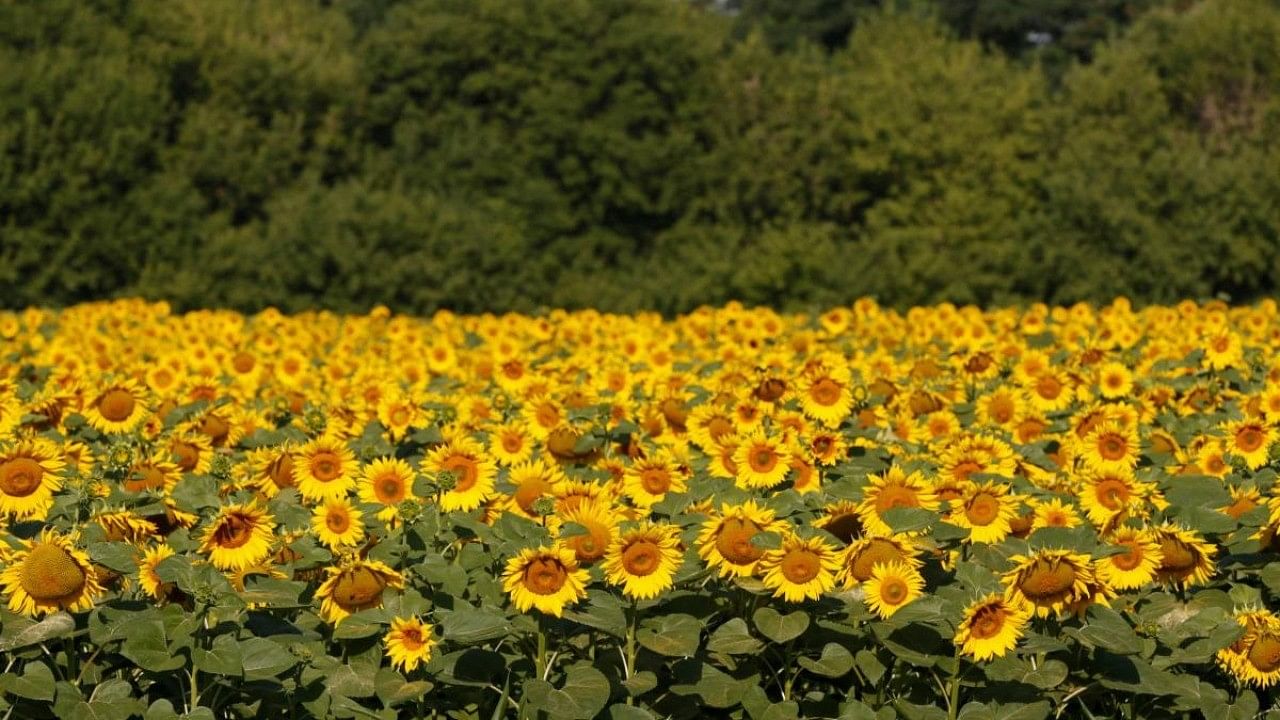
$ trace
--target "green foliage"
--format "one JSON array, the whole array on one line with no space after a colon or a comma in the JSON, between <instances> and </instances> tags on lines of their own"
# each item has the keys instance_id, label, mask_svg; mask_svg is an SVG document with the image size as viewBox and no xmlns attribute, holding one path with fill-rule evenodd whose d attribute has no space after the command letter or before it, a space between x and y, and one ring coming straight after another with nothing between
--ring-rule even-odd
<instances>
[{"instance_id":1,"label":"green foliage","mask_svg":"<svg viewBox=\"0 0 1280 720\"><path fill-rule=\"evenodd\" d=\"M549 306L675 312L732 299L812 309L869 294L887 304L1104 300L1121 293L1143 302L1226 294L1239 301L1273 293L1280 264L1280 174L1280 9L1267 0L1208 0L1169 10L1150 2L1056 3L1031 11L1022 3L954 2L931 17L928 4L863 1L676 3L665 0L292 0L250 4L25 0L0 6L0 306L59 305L100 297L139 295L195 306L366 309L381 302L402 311L532 311ZM1029 29L1083 39L1067 55L1092 59L1086 66L1043 57L1054 73L1006 58ZM1099 45L1095 41L1132 22L1129 31Z\"/></svg>"}]
</instances>

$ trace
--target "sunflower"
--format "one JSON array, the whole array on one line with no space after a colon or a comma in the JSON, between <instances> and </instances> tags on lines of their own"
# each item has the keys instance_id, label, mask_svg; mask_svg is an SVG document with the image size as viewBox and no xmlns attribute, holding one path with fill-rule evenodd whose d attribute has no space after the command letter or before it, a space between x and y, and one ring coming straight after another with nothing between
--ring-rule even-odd
<instances>
[{"instance_id":1,"label":"sunflower","mask_svg":"<svg viewBox=\"0 0 1280 720\"><path fill-rule=\"evenodd\" d=\"M143 550L143 555L138 564L138 574L139 584L146 593L156 600L162 600L168 597L173 589L173 584L163 581L157 573L158 566L164 559L174 556L174 551L168 544L158 544Z\"/></svg>"},{"instance_id":2,"label":"sunflower","mask_svg":"<svg viewBox=\"0 0 1280 720\"><path fill-rule=\"evenodd\" d=\"M1223 428L1227 434L1225 449L1232 455L1243 460L1250 470L1257 470L1267 463L1271 445L1275 442L1276 434L1274 427L1257 419L1246 419L1226 424Z\"/></svg>"},{"instance_id":3,"label":"sunflower","mask_svg":"<svg viewBox=\"0 0 1280 720\"><path fill-rule=\"evenodd\" d=\"M708 402L693 408L686 422L687 432L693 443L709 453L716 449L724 439L732 437L736 432L732 411L725 409L721 409L717 404Z\"/></svg>"},{"instance_id":4,"label":"sunflower","mask_svg":"<svg viewBox=\"0 0 1280 720\"><path fill-rule=\"evenodd\" d=\"M1109 362L1099 367L1097 373L1097 384L1102 398L1111 399L1123 398L1131 395L1134 386L1133 375L1132 371L1123 364L1116 362Z\"/></svg>"},{"instance_id":5,"label":"sunflower","mask_svg":"<svg viewBox=\"0 0 1280 720\"><path fill-rule=\"evenodd\" d=\"M0 576L0 584L9 598L8 607L11 612L33 617L57 611L83 612L92 608L95 600L104 591L95 568L85 552L76 547L72 539L61 535L51 529L44 529L37 540L24 542L26 549L15 553Z\"/></svg>"},{"instance_id":6,"label":"sunflower","mask_svg":"<svg viewBox=\"0 0 1280 720\"><path fill-rule=\"evenodd\" d=\"M1052 527L1071 528L1079 526L1081 521L1075 507L1056 497L1048 500L1034 503L1033 517L1030 530Z\"/></svg>"},{"instance_id":7,"label":"sunflower","mask_svg":"<svg viewBox=\"0 0 1280 720\"><path fill-rule=\"evenodd\" d=\"M171 462L163 451L157 451L144 454L137 458L126 477L121 482L121 487L128 492L135 493L152 491L164 495L168 494L182 478L182 471L175 463Z\"/></svg>"},{"instance_id":8,"label":"sunflower","mask_svg":"<svg viewBox=\"0 0 1280 720\"><path fill-rule=\"evenodd\" d=\"M801 408L804 414L831 428L837 427L851 412L853 405L853 398L849 372L845 370L841 372L819 372L805 378L800 382L799 395Z\"/></svg>"},{"instance_id":9,"label":"sunflower","mask_svg":"<svg viewBox=\"0 0 1280 720\"><path fill-rule=\"evenodd\" d=\"M1014 555L1010 559L1016 566L1002 576L1006 588L1005 599L1020 605L1028 605L1038 617L1047 617L1052 613L1062 613L1067 609L1067 605L1085 600L1092 596L1090 586L1095 580L1089 556L1065 550L1043 549L1030 556Z\"/></svg>"},{"instance_id":10,"label":"sunflower","mask_svg":"<svg viewBox=\"0 0 1280 720\"><path fill-rule=\"evenodd\" d=\"M556 497L566 478L558 466L541 459L529 461L510 468L509 480L515 487L506 505L507 510L527 518L537 520L540 516L535 510L535 502L544 497Z\"/></svg>"},{"instance_id":11,"label":"sunflower","mask_svg":"<svg viewBox=\"0 0 1280 720\"><path fill-rule=\"evenodd\" d=\"M292 466L293 481L301 495L308 501L315 502L345 497L355 485L357 462L353 453L342 439L330 434L313 439L295 451Z\"/></svg>"},{"instance_id":12,"label":"sunflower","mask_svg":"<svg viewBox=\"0 0 1280 720\"><path fill-rule=\"evenodd\" d=\"M535 549L524 549L515 557L508 560L503 576L503 588L510 596L517 609L526 613L533 608L559 618L565 607L573 604L586 597L586 586L590 581L589 573L578 566L574 552L566 547L540 547Z\"/></svg>"},{"instance_id":13,"label":"sunflower","mask_svg":"<svg viewBox=\"0 0 1280 720\"><path fill-rule=\"evenodd\" d=\"M788 601L797 603L807 599L817 599L835 586L836 573L840 570L839 551L820 537L803 538L793 532L788 532L783 535L781 546L774 550L767 551L760 560L758 568L763 577L764 585L773 590L774 597L781 597Z\"/></svg>"},{"instance_id":14,"label":"sunflower","mask_svg":"<svg viewBox=\"0 0 1280 720\"><path fill-rule=\"evenodd\" d=\"M137 516L127 510L102 510L94 513L91 519L104 530L106 541L121 541L133 543L143 542L155 536L159 530L154 522Z\"/></svg>"},{"instance_id":15,"label":"sunflower","mask_svg":"<svg viewBox=\"0 0 1280 720\"><path fill-rule=\"evenodd\" d=\"M757 431L742 440L734 452L733 459L737 472L737 479L740 485L747 488L771 488L783 482L789 470L790 454L780 440L767 437L762 431Z\"/></svg>"},{"instance_id":16,"label":"sunflower","mask_svg":"<svg viewBox=\"0 0 1280 720\"><path fill-rule=\"evenodd\" d=\"M404 502L415 500L411 487L414 477L414 472L411 466L403 460L392 458L378 458L361 468L357 481L358 498L365 503L382 506L375 517L381 521L391 523L399 516L399 505Z\"/></svg>"},{"instance_id":17,"label":"sunflower","mask_svg":"<svg viewBox=\"0 0 1280 720\"><path fill-rule=\"evenodd\" d=\"M311 521L311 528L321 542L333 550L343 546L353 546L359 544L364 537L365 532L362 522L362 513L358 510L344 497L325 501L314 510Z\"/></svg>"},{"instance_id":18,"label":"sunflower","mask_svg":"<svg viewBox=\"0 0 1280 720\"><path fill-rule=\"evenodd\" d=\"M390 630L383 638L387 658L391 661L392 666L405 672L412 672L420 665L429 662L438 643L435 637L433 626L415 617L406 618L394 617L392 621Z\"/></svg>"},{"instance_id":19,"label":"sunflower","mask_svg":"<svg viewBox=\"0 0 1280 720\"><path fill-rule=\"evenodd\" d=\"M869 609L883 619L887 619L904 606L922 596L925 584L923 579L917 570L909 564L897 562L875 564L871 576L864 584L864 601Z\"/></svg>"},{"instance_id":20,"label":"sunflower","mask_svg":"<svg viewBox=\"0 0 1280 720\"><path fill-rule=\"evenodd\" d=\"M1235 620L1244 630L1242 636L1230 646L1219 651L1216 656L1220 665L1242 683L1260 688L1265 688L1280 682L1280 619L1267 610L1246 610L1236 612Z\"/></svg>"},{"instance_id":21,"label":"sunflower","mask_svg":"<svg viewBox=\"0 0 1280 720\"><path fill-rule=\"evenodd\" d=\"M846 500L840 500L823 507L822 516L813 524L834 536L846 545L863 536L863 530L858 510L858 503Z\"/></svg>"},{"instance_id":22,"label":"sunflower","mask_svg":"<svg viewBox=\"0 0 1280 720\"><path fill-rule=\"evenodd\" d=\"M957 526L971 529L967 541L975 543L996 543L1008 536L1011 530L1011 522L1017 514L1018 504L1017 499L1010 495L1008 485L990 482L982 485L973 484L970 488L958 501L958 506L949 515L948 520Z\"/></svg>"},{"instance_id":23,"label":"sunflower","mask_svg":"<svg viewBox=\"0 0 1280 720\"><path fill-rule=\"evenodd\" d=\"M1178 587L1184 587L1206 584L1216 571L1216 565L1213 558L1218 552L1217 546L1204 541L1193 531L1166 523L1154 530L1154 539L1159 543L1162 560L1156 571L1156 580L1163 584Z\"/></svg>"},{"instance_id":24,"label":"sunflower","mask_svg":"<svg viewBox=\"0 0 1280 720\"><path fill-rule=\"evenodd\" d=\"M939 502L929 483L920 472L913 472L909 475L899 466L894 465L880 475L868 475L870 481L858 509L862 526L868 535L886 536L892 534L892 528L884 521L883 514L892 508L923 508L929 510L937 510Z\"/></svg>"},{"instance_id":25,"label":"sunflower","mask_svg":"<svg viewBox=\"0 0 1280 720\"><path fill-rule=\"evenodd\" d=\"M1144 484L1136 480L1130 470L1111 473L1086 473L1082 475L1083 482L1079 490L1080 502L1090 522L1097 526L1102 526L1113 521L1120 513L1130 513L1143 506L1143 501L1148 489Z\"/></svg>"},{"instance_id":26,"label":"sunflower","mask_svg":"<svg viewBox=\"0 0 1280 720\"><path fill-rule=\"evenodd\" d=\"M559 517L562 525L570 523L578 525L586 532L560 537L560 544L571 549L580 565L589 565L603 558L617 535L617 526L621 519L611 503L606 500L591 499L576 503L571 507L561 510Z\"/></svg>"},{"instance_id":27,"label":"sunflower","mask_svg":"<svg viewBox=\"0 0 1280 720\"><path fill-rule=\"evenodd\" d=\"M186 430L175 433L169 440L168 448L173 462L180 471L197 475L207 474L211 468L213 455L212 440L205 434Z\"/></svg>"},{"instance_id":28,"label":"sunflower","mask_svg":"<svg viewBox=\"0 0 1280 720\"><path fill-rule=\"evenodd\" d=\"M1081 456L1086 466L1097 473L1108 473L1113 474L1131 472L1137 464L1139 447L1137 432L1134 427L1124 427L1112 421L1108 421L1098 425L1086 435L1082 443Z\"/></svg>"},{"instance_id":29,"label":"sunflower","mask_svg":"<svg viewBox=\"0 0 1280 720\"><path fill-rule=\"evenodd\" d=\"M995 657L1002 657L1014 648L1021 637L1030 615L1026 607L1010 603L997 592L986 596L969 605L965 610L963 619L958 627L954 640L961 653L979 661L989 660Z\"/></svg>"},{"instance_id":30,"label":"sunflower","mask_svg":"<svg viewBox=\"0 0 1280 720\"><path fill-rule=\"evenodd\" d=\"M213 565L222 570L234 570L259 563L269 556L274 538L275 521L268 512L252 503L224 505L206 530L199 551L208 554Z\"/></svg>"},{"instance_id":31,"label":"sunflower","mask_svg":"<svg viewBox=\"0 0 1280 720\"><path fill-rule=\"evenodd\" d=\"M20 519L42 519L52 505L54 493L62 488L62 480L58 474L66 466L57 445L46 439L21 440L0 452L0 515Z\"/></svg>"},{"instance_id":32,"label":"sunflower","mask_svg":"<svg viewBox=\"0 0 1280 720\"><path fill-rule=\"evenodd\" d=\"M407 435L411 427L419 424L422 413L420 407L407 396L398 392L391 392L380 398L377 404L377 416L393 442L398 442Z\"/></svg>"},{"instance_id":33,"label":"sunflower","mask_svg":"<svg viewBox=\"0 0 1280 720\"><path fill-rule=\"evenodd\" d=\"M786 524L776 520L773 510L759 506L754 500L748 500L740 505L721 505L719 512L704 523L697 539L699 556L722 577L742 577L754 575L759 561L764 556L764 549L751 541L765 532L781 532Z\"/></svg>"},{"instance_id":34,"label":"sunflower","mask_svg":"<svg viewBox=\"0 0 1280 720\"><path fill-rule=\"evenodd\" d=\"M440 496L440 509L446 512L474 510L484 504L494 493L494 483L497 472L496 464L486 456L482 446L475 441L458 435L430 452L422 461L422 468L425 473L435 476L449 472L454 480Z\"/></svg>"},{"instance_id":35,"label":"sunflower","mask_svg":"<svg viewBox=\"0 0 1280 720\"><path fill-rule=\"evenodd\" d=\"M320 614L325 621L336 625L353 613L382 606L384 592L387 588L404 589L404 579L401 574L382 562L355 558L349 558L338 566L325 568L327 577L314 594L321 601Z\"/></svg>"},{"instance_id":36,"label":"sunflower","mask_svg":"<svg viewBox=\"0 0 1280 720\"><path fill-rule=\"evenodd\" d=\"M132 380L125 379L100 386L92 400L88 401L82 411L89 424L95 429L105 434L129 433L138 427L151 413L145 394L139 385Z\"/></svg>"},{"instance_id":37,"label":"sunflower","mask_svg":"<svg viewBox=\"0 0 1280 720\"><path fill-rule=\"evenodd\" d=\"M1163 562L1163 556L1160 544L1150 530L1127 527L1119 527L1106 538L1107 542L1124 551L1098 559L1095 563L1096 576L1109 586L1117 590L1127 590L1139 588L1154 580L1157 570Z\"/></svg>"},{"instance_id":38,"label":"sunflower","mask_svg":"<svg viewBox=\"0 0 1280 720\"><path fill-rule=\"evenodd\" d=\"M637 460L626 470L623 480L623 491L637 507L648 508L664 499L668 493L678 493L687 491L687 485L684 473L680 472L671 457L665 453L656 453L651 457Z\"/></svg>"},{"instance_id":39,"label":"sunflower","mask_svg":"<svg viewBox=\"0 0 1280 720\"><path fill-rule=\"evenodd\" d=\"M489 439L489 451L497 463L504 466L513 466L524 462L530 458L533 448L533 439L530 433L519 423L510 423L491 429Z\"/></svg>"},{"instance_id":40,"label":"sunflower","mask_svg":"<svg viewBox=\"0 0 1280 720\"><path fill-rule=\"evenodd\" d=\"M643 521L635 527L622 532L612 543L606 553L603 565L607 580L614 585L620 586L626 596L637 599L652 599L673 585L675 573L681 565L683 554L680 544L680 527Z\"/></svg>"},{"instance_id":41,"label":"sunflower","mask_svg":"<svg viewBox=\"0 0 1280 720\"><path fill-rule=\"evenodd\" d=\"M922 564L917 549L910 538L904 535L892 536L867 537L856 540L843 551L839 560L840 567L836 580L848 589L854 588L869 580L876 565L902 562L918 569Z\"/></svg>"}]
</instances>

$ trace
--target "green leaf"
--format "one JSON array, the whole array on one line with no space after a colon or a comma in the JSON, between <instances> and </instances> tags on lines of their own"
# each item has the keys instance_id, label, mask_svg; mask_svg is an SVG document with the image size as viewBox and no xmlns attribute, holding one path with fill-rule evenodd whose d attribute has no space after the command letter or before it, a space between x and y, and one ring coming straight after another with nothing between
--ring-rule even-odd
<instances>
[{"instance_id":1,"label":"green leaf","mask_svg":"<svg viewBox=\"0 0 1280 720\"><path fill-rule=\"evenodd\" d=\"M129 544L121 542L99 542L88 545L88 553L93 561L110 569L122 573L133 573L137 571L137 551Z\"/></svg>"},{"instance_id":2,"label":"green leaf","mask_svg":"<svg viewBox=\"0 0 1280 720\"><path fill-rule=\"evenodd\" d=\"M587 602L575 609L566 609L564 613L565 618L584 625L604 631L618 638L625 638L627 631L627 621L624 609L615 596L605 591L592 589L588 591Z\"/></svg>"},{"instance_id":3,"label":"green leaf","mask_svg":"<svg viewBox=\"0 0 1280 720\"><path fill-rule=\"evenodd\" d=\"M753 616L753 621L758 630L769 639L780 644L793 639L803 634L810 624L810 618L807 613L799 611L784 615L769 607L763 607L756 610Z\"/></svg>"},{"instance_id":4,"label":"green leaf","mask_svg":"<svg viewBox=\"0 0 1280 720\"><path fill-rule=\"evenodd\" d=\"M111 679L99 684L93 691L88 701L81 701L72 707L67 716L75 720L127 720L142 713L144 708L143 701L132 696L133 689L129 682L118 679Z\"/></svg>"},{"instance_id":5,"label":"green leaf","mask_svg":"<svg viewBox=\"0 0 1280 720\"><path fill-rule=\"evenodd\" d=\"M27 664L23 669L23 673L18 676L9 676L6 686L8 692L18 696L34 700L45 701L52 701L54 697L55 685L54 677L50 668L42 662L33 662Z\"/></svg>"},{"instance_id":6,"label":"green leaf","mask_svg":"<svg viewBox=\"0 0 1280 720\"><path fill-rule=\"evenodd\" d=\"M169 672L183 667L187 664L184 659L170 650L164 623L159 620L137 621L129 627L119 653L142 669L156 673Z\"/></svg>"},{"instance_id":7,"label":"green leaf","mask_svg":"<svg viewBox=\"0 0 1280 720\"><path fill-rule=\"evenodd\" d=\"M432 689L433 684L426 681L409 681L397 671L387 666L378 670L374 680L377 697L389 708L410 701L418 699Z\"/></svg>"},{"instance_id":8,"label":"green leaf","mask_svg":"<svg viewBox=\"0 0 1280 720\"><path fill-rule=\"evenodd\" d=\"M896 533L910 532L928 529L940 521L940 517L937 513L921 508L915 508L895 507L885 511L882 515L884 522Z\"/></svg>"},{"instance_id":9,"label":"green leaf","mask_svg":"<svg viewBox=\"0 0 1280 720\"><path fill-rule=\"evenodd\" d=\"M362 639L384 634L384 626L379 620L382 615L381 610L368 610L355 613L345 618L334 628L332 637L336 640L343 640Z\"/></svg>"},{"instance_id":10,"label":"green leaf","mask_svg":"<svg viewBox=\"0 0 1280 720\"><path fill-rule=\"evenodd\" d=\"M632 677L626 680L621 683L632 697L638 697L651 690L657 686L658 678L653 671L642 670L637 672L633 673Z\"/></svg>"},{"instance_id":11,"label":"green leaf","mask_svg":"<svg viewBox=\"0 0 1280 720\"><path fill-rule=\"evenodd\" d=\"M472 644L500 638L510 634L511 627L502 611L490 608L476 608L464 605L448 613L440 610L439 614L442 637L453 643Z\"/></svg>"},{"instance_id":12,"label":"green leaf","mask_svg":"<svg viewBox=\"0 0 1280 720\"><path fill-rule=\"evenodd\" d=\"M332 695L353 698L369 697L376 694L375 673L363 667L358 667L348 664L338 666L325 676L325 687Z\"/></svg>"},{"instance_id":13,"label":"green leaf","mask_svg":"<svg viewBox=\"0 0 1280 720\"><path fill-rule=\"evenodd\" d=\"M538 679L527 680L524 684L525 695L535 708L545 712L552 718L567 718L573 720L590 720L602 711L608 701L610 693L609 682L603 674L590 666L578 665L569 670L562 688L557 689L549 683Z\"/></svg>"},{"instance_id":14,"label":"green leaf","mask_svg":"<svg viewBox=\"0 0 1280 720\"><path fill-rule=\"evenodd\" d=\"M713 632L708 640L707 651L729 655L736 655L756 653L763 648L763 643L751 635L746 622L740 618L732 618Z\"/></svg>"},{"instance_id":15,"label":"green leaf","mask_svg":"<svg viewBox=\"0 0 1280 720\"><path fill-rule=\"evenodd\" d=\"M677 683L669 687L671 693L682 696L696 696L701 698L706 705L715 708L728 708L738 704L746 691L755 685L755 679L738 680L706 663L694 660L677 663L674 672Z\"/></svg>"},{"instance_id":16,"label":"green leaf","mask_svg":"<svg viewBox=\"0 0 1280 720\"><path fill-rule=\"evenodd\" d=\"M1213 477L1203 476L1177 475L1169 478L1165 492L1165 498L1170 504L1186 508L1198 507L1203 508L1215 508L1230 505L1231 498L1222 481Z\"/></svg>"},{"instance_id":17,"label":"green leaf","mask_svg":"<svg viewBox=\"0 0 1280 720\"><path fill-rule=\"evenodd\" d=\"M217 636L212 643L211 648L207 651L198 647L192 648L192 657L201 672L238 677L243 675L243 659L240 645L231 634Z\"/></svg>"},{"instance_id":18,"label":"green leaf","mask_svg":"<svg viewBox=\"0 0 1280 720\"><path fill-rule=\"evenodd\" d=\"M25 618L12 622L6 622L0 635L0 652L12 651L69 635L75 630L75 620L66 612L59 612L48 616L39 622L33 623Z\"/></svg>"},{"instance_id":19,"label":"green leaf","mask_svg":"<svg viewBox=\"0 0 1280 720\"><path fill-rule=\"evenodd\" d=\"M875 684L879 682L887 670L887 666L883 663L873 651L864 649L858 651L855 657L855 663L860 672L865 676L870 683Z\"/></svg>"},{"instance_id":20,"label":"green leaf","mask_svg":"<svg viewBox=\"0 0 1280 720\"><path fill-rule=\"evenodd\" d=\"M816 674L826 677L834 678L842 676L849 672L854 666L854 659L850 651L843 646L836 643L827 643L823 648L820 657L816 660L805 657L799 658L798 662L800 666Z\"/></svg>"},{"instance_id":21,"label":"green leaf","mask_svg":"<svg viewBox=\"0 0 1280 720\"><path fill-rule=\"evenodd\" d=\"M676 613L646 619L636 633L636 638L640 645L658 654L675 657L688 657L695 654L700 644L700 638L703 624L699 619L687 614Z\"/></svg>"},{"instance_id":22,"label":"green leaf","mask_svg":"<svg viewBox=\"0 0 1280 720\"><path fill-rule=\"evenodd\" d=\"M608 716L610 720L657 720L656 716L643 708L621 704L615 704L610 706Z\"/></svg>"},{"instance_id":23,"label":"green leaf","mask_svg":"<svg viewBox=\"0 0 1280 720\"><path fill-rule=\"evenodd\" d=\"M297 658L280 645L268 639L254 637L240 642L240 649L243 660L244 675L246 680L262 680L272 678L294 667L298 662Z\"/></svg>"},{"instance_id":24,"label":"green leaf","mask_svg":"<svg viewBox=\"0 0 1280 720\"><path fill-rule=\"evenodd\" d=\"M179 716L170 700L166 699L160 699L153 702L147 709L143 716L143 720L178 720Z\"/></svg>"},{"instance_id":25,"label":"green leaf","mask_svg":"<svg viewBox=\"0 0 1280 720\"><path fill-rule=\"evenodd\" d=\"M1143 647L1141 641L1127 621L1112 609L1096 604L1087 609L1087 625L1073 633L1081 642L1093 647L1100 647L1120 655L1131 655L1139 653ZM1073 632L1067 628L1068 633Z\"/></svg>"}]
</instances>

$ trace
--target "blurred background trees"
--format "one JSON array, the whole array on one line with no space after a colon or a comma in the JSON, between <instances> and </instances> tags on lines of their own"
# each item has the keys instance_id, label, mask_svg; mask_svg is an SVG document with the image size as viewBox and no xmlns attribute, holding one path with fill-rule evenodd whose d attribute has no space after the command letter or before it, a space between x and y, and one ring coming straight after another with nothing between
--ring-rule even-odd
<instances>
[{"instance_id":1,"label":"blurred background trees","mask_svg":"<svg viewBox=\"0 0 1280 720\"><path fill-rule=\"evenodd\" d=\"M1087 2L792 0L279 0L268 3L98 0L16 0L0 4L0 306L56 305L122 294L171 299L176 305L359 311L381 302L401 311L534 309L551 306L675 312L732 299L809 309L871 293L887 304L1103 300L1122 293L1142 302L1223 294L1240 301L1276 292L1280 263L1280 5L1272 0L1091 0Z\"/></svg>"}]
</instances>

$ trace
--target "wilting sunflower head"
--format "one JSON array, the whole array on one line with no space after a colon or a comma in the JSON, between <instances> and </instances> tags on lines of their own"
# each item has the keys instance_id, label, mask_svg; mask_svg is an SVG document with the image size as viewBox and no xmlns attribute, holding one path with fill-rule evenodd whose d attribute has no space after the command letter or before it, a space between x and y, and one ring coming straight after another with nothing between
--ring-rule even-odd
<instances>
[{"instance_id":1,"label":"wilting sunflower head","mask_svg":"<svg viewBox=\"0 0 1280 720\"><path fill-rule=\"evenodd\" d=\"M1268 610L1253 609L1237 611L1234 618L1243 631L1240 637L1231 645L1217 652L1216 659L1220 665L1242 683L1261 688L1265 688L1280 682L1280 619Z\"/></svg>"},{"instance_id":2,"label":"wilting sunflower head","mask_svg":"<svg viewBox=\"0 0 1280 720\"><path fill-rule=\"evenodd\" d=\"M104 592L96 571L86 554L75 546L71 539L60 535L53 530L45 529L37 540L28 542L27 550L17 553L0 576L0 583L9 597L8 606L11 611L28 616L37 616L61 610L80 612L92 608L95 599Z\"/></svg>"},{"instance_id":3,"label":"wilting sunflower head","mask_svg":"<svg viewBox=\"0 0 1280 720\"><path fill-rule=\"evenodd\" d=\"M585 532L561 537L560 542L573 551L579 564L584 566L589 565L602 559L615 538L617 526L621 519L615 509L606 501L591 500L577 503L571 508L562 510L559 516L562 525L572 523L581 527Z\"/></svg>"},{"instance_id":4,"label":"wilting sunflower head","mask_svg":"<svg viewBox=\"0 0 1280 720\"><path fill-rule=\"evenodd\" d=\"M1065 550L1043 549L1030 556L1014 555L1010 559L1016 566L1002 577L1006 588L1005 598L1013 602L1029 605L1037 616L1047 617L1052 613L1062 613L1068 610L1068 605L1086 600L1092 596L1091 585L1095 580L1089 556Z\"/></svg>"},{"instance_id":5,"label":"wilting sunflower head","mask_svg":"<svg viewBox=\"0 0 1280 720\"><path fill-rule=\"evenodd\" d=\"M870 579L876 565L897 562L904 562L917 569L923 564L917 555L917 550L908 536L894 536L892 537L869 537L856 540L842 552L838 579L844 587L851 589Z\"/></svg>"},{"instance_id":6,"label":"wilting sunflower head","mask_svg":"<svg viewBox=\"0 0 1280 720\"><path fill-rule=\"evenodd\" d=\"M579 568L574 552L566 547L542 547L534 549L525 549L508 561L503 577L503 585L518 610L528 613L531 608L558 617L562 615L564 608L586 597L586 587L590 578L585 570Z\"/></svg>"},{"instance_id":7,"label":"wilting sunflower head","mask_svg":"<svg viewBox=\"0 0 1280 720\"><path fill-rule=\"evenodd\" d=\"M335 625L353 613L382 606L384 593L388 588L403 589L404 579L402 575L386 564L377 561L353 559L341 565L325 569L328 576L316 593L316 597L321 600L320 614L323 619Z\"/></svg>"},{"instance_id":8,"label":"wilting sunflower head","mask_svg":"<svg viewBox=\"0 0 1280 720\"><path fill-rule=\"evenodd\" d=\"M1206 542L1193 531L1166 523L1155 530L1155 539L1159 544L1162 560L1156 571L1156 581L1166 585L1178 587L1187 587L1207 583L1216 571L1216 564L1213 559L1218 550L1216 546Z\"/></svg>"}]
</instances>

